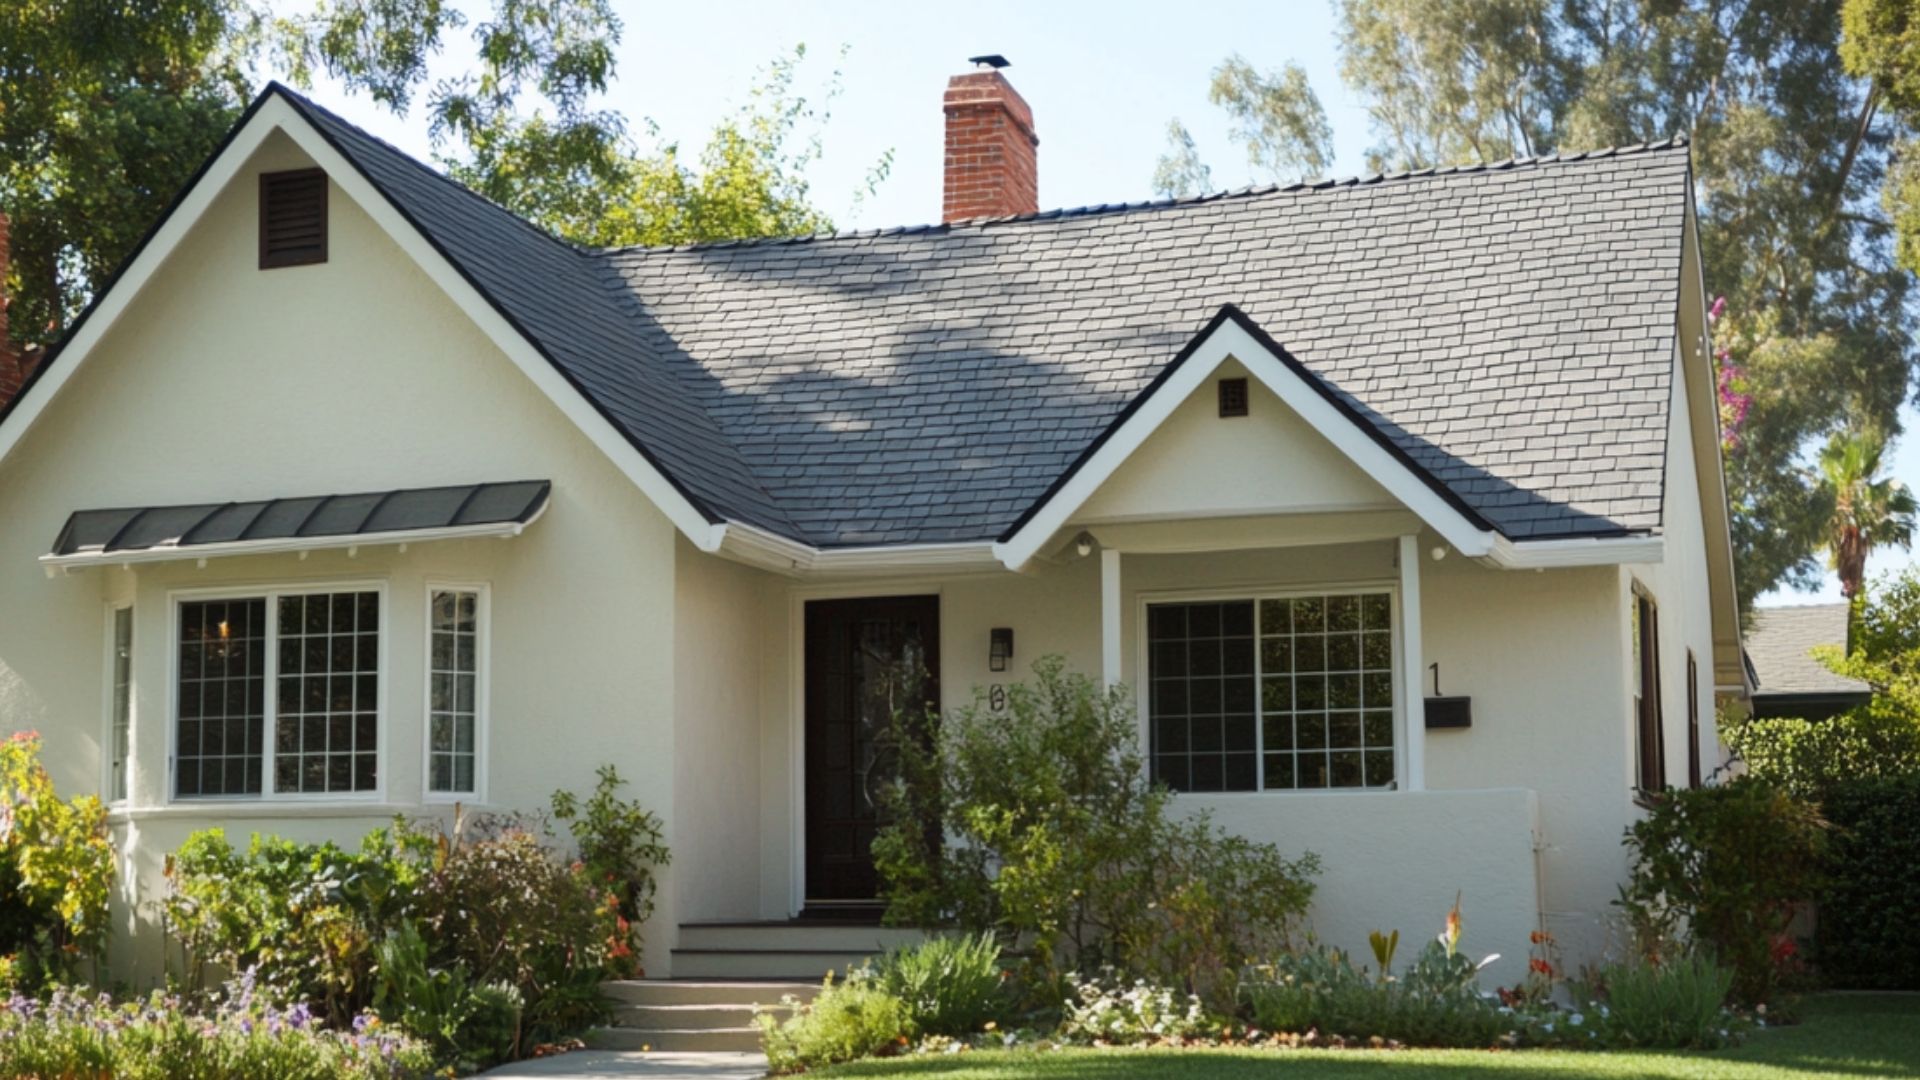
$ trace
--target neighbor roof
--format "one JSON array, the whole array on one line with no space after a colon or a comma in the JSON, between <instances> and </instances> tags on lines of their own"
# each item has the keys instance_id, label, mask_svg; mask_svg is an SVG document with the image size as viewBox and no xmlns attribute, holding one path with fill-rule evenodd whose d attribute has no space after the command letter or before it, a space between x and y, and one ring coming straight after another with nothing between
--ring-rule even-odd
<instances>
[{"instance_id":1,"label":"neighbor roof","mask_svg":"<svg viewBox=\"0 0 1920 1080\"><path fill-rule=\"evenodd\" d=\"M1812 655L1817 646L1832 646L1845 650L1848 639L1849 604L1830 604L1757 608L1744 644L1758 683L1757 695L1857 694L1864 697L1872 692L1868 683L1836 674Z\"/></svg>"},{"instance_id":2,"label":"neighbor roof","mask_svg":"<svg viewBox=\"0 0 1920 1080\"><path fill-rule=\"evenodd\" d=\"M1513 541L1658 533L1690 169L1683 141L1578 155L941 226L668 249L587 250L565 244L277 84L266 93L282 95L608 420L711 522L740 521L819 548L1001 539L1218 312L1233 304L1472 513Z\"/></svg>"}]
</instances>

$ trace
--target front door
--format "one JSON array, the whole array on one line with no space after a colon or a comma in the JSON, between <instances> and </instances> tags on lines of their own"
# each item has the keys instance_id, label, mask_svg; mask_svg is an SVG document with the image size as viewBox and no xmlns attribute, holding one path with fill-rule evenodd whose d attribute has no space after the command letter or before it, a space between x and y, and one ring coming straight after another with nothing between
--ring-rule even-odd
<instances>
[{"instance_id":1,"label":"front door","mask_svg":"<svg viewBox=\"0 0 1920 1080\"><path fill-rule=\"evenodd\" d=\"M883 788L897 774L897 756L890 747L889 730L895 712L938 702L938 596L908 596L812 601L805 605L805 915L815 917L877 918L881 907L871 845L883 821L880 804Z\"/></svg>"}]
</instances>

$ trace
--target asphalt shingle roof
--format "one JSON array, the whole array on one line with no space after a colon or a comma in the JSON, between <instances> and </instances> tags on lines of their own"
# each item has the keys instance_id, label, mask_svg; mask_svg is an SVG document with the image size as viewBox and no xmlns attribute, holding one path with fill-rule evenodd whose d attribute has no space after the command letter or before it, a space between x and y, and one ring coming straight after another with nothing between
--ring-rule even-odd
<instances>
[{"instance_id":1,"label":"asphalt shingle roof","mask_svg":"<svg viewBox=\"0 0 1920 1080\"><path fill-rule=\"evenodd\" d=\"M1224 304L1236 305L1484 519L1513 540L1658 532L1689 168L1685 144L1664 143L1569 157L1002 220L793 240L599 252L566 245L292 93L282 90L577 387L713 519L741 520L820 546L994 539L1011 526Z\"/></svg>"},{"instance_id":2,"label":"asphalt shingle roof","mask_svg":"<svg viewBox=\"0 0 1920 1080\"><path fill-rule=\"evenodd\" d=\"M1849 606L1845 603L1761 608L1754 610L1751 628L1745 639L1745 647L1757 679L1760 694L1868 694L1872 689L1864 682L1836 674L1813 656L1815 646L1847 647Z\"/></svg>"}]
</instances>

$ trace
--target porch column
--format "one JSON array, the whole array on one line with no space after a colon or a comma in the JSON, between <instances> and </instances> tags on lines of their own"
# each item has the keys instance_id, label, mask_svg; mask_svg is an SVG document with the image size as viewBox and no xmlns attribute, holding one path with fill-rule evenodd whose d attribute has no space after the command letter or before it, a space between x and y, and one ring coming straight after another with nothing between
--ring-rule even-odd
<instances>
[{"instance_id":1,"label":"porch column","mask_svg":"<svg viewBox=\"0 0 1920 1080\"><path fill-rule=\"evenodd\" d=\"M1122 625L1121 552L1103 546L1100 553L1101 563L1101 617L1103 685L1108 688L1118 685L1122 677Z\"/></svg>"},{"instance_id":2,"label":"porch column","mask_svg":"<svg viewBox=\"0 0 1920 1080\"><path fill-rule=\"evenodd\" d=\"M1423 677L1425 668L1421 635L1420 556L1418 535L1404 535L1399 538L1398 561L1402 631L1403 661L1399 691L1405 718L1405 775L1403 789L1413 791L1424 791L1424 751L1425 737Z\"/></svg>"}]
</instances>

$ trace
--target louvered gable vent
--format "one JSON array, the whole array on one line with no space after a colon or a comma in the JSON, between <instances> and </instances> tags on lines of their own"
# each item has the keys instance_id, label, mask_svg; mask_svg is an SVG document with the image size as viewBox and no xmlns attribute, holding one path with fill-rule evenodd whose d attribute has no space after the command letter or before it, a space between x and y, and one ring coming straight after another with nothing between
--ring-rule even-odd
<instances>
[{"instance_id":1,"label":"louvered gable vent","mask_svg":"<svg viewBox=\"0 0 1920 1080\"><path fill-rule=\"evenodd\" d=\"M322 169L262 173L260 180L259 266L263 269L322 263L327 260L327 177Z\"/></svg>"}]
</instances>

